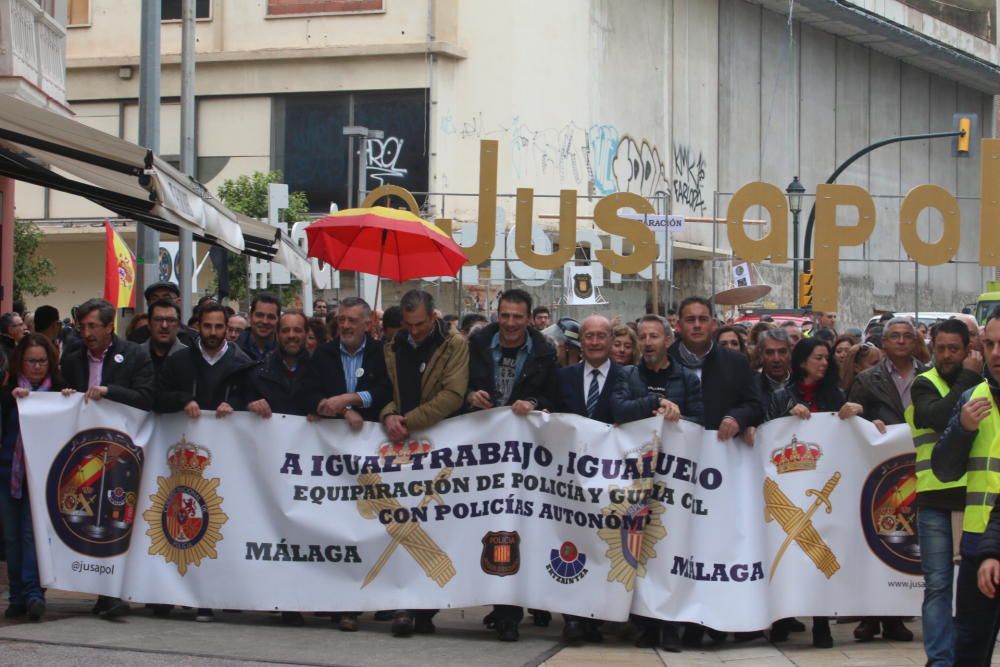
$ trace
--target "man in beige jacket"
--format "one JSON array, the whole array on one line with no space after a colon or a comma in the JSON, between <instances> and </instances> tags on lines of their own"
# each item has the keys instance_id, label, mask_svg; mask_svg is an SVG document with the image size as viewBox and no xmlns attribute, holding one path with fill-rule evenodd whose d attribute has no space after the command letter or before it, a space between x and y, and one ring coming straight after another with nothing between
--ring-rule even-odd
<instances>
[{"instance_id":1,"label":"man in beige jacket","mask_svg":"<svg viewBox=\"0 0 1000 667\"><path fill-rule=\"evenodd\" d=\"M424 430L459 412L464 403L468 385L469 357L467 342L465 338L443 326L435 314L433 297L425 291L412 290L403 295L401 302L403 327L391 341L386 341L384 350L387 373L392 384L392 399L381 411L381 420L391 441L406 441L412 432ZM419 610L400 610L395 613L392 624L393 635L406 637L413 633L428 634L435 632L433 617L437 610L423 609Z\"/></svg>"}]
</instances>

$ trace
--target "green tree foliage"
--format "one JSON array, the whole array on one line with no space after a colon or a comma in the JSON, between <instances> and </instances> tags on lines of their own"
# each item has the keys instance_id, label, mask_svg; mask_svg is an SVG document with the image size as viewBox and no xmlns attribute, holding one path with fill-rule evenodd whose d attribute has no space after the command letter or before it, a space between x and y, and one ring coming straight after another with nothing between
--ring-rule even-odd
<instances>
[{"instance_id":1,"label":"green tree foliage","mask_svg":"<svg viewBox=\"0 0 1000 667\"><path fill-rule=\"evenodd\" d=\"M225 180L218 190L218 197L230 210L255 218L266 218L268 214L268 184L284 182L281 170L255 173ZM255 291L248 288L248 261L246 256L227 253L229 273L230 297L237 300L242 304L249 304ZM281 212L283 222L291 224L307 218L308 202L306 194L302 192L294 192L289 194L289 207ZM218 284L217 277L213 284L213 290L217 291ZM299 281L293 280L294 288ZM294 290L288 290L290 295Z\"/></svg>"},{"instance_id":2,"label":"green tree foliage","mask_svg":"<svg viewBox=\"0 0 1000 667\"><path fill-rule=\"evenodd\" d=\"M54 266L49 258L35 256L44 235L37 225L31 222L15 221L14 233L13 301L23 301L24 295L43 296L55 291L51 281L54 275Z\"/></svg>"}]
</instances>

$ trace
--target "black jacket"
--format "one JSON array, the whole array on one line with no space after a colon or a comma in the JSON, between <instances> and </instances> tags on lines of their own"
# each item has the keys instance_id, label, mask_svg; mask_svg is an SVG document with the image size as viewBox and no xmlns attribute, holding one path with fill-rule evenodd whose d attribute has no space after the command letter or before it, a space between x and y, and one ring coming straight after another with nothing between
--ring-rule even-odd
<instances>
[{"instance_id":1,"label":"black jacket","mask_svg":"<svg viewBox=\"0 0 1000 667\"><path fill-rule=\"evenodd\" d=\"M555 396L557 404L555 411L587 417L586 400L583 384L583 372L586 362L581 362L570 366L557 369L556 375L557 385ZM594 413L590 418L606 424L612 424L616 422L612 409L612 399L615 387L625 367L612 361Z\"/></svg>"},{"instance_id":2,"label":"black jacket","mask_svg":"<svg viewBox=\"0 0 1000 667\"><path fill-rule=\"evenodd\" d=\"M556 372L558 368L556 352L543 335L532 327L528 327L525 334L531 337L532 351L525 360L506 405L511 405L518 400L535 399L539 410L553 410L557 404L557 388ZM482 328L469 337L469 380L468 393L481 390L487 391L492 396L495 392L495 372L493 354L490 346L493 338L499 332L499 324L493 323Z\"/></svg>"},{"instance_id":3,"label":"black jacket","mask_svg":"<svg viewBox=\"0 0 1000 667\"><path fill-rule=\"evenodd\" d=\"M616 423L626 423L652 416L653 411L659 408L660 394L650 392L644 366L640 361L640 365L624 367L616 382L612 399L612 412ZM704 409L701 384L697 376L691 371L678 364L671 361L666 378L664 398L676 404L679 408L684 419L701 424L704 417Z\"/></svg>"},{"instance_id":4,"label":"black jacket","mask_svg":"<svg viewBox=\"0 0 1000 667\"><path fill-rule=\"evenodd\" d=\"M345 374L340 352L340 338L335 338L316 349L305 368L300 399L300 409L304 414L315 413L319 402L323 399L347 393ZM386 370L383 343L369 338L366 343L362 359L363 374L356 382L355 392L368 391L373 399L369 408L354 408L365 421L378 422L381 410L392 399L392 386Z\"/></svg>"},{"instance_id":5,"label":"black jacket","mask_svg":"<svg viewBox=\"0 0 1000 667\"><path fill-rule=\"evenodd\" d=\"M138 345L112 335L112 342L105 355L102 370L101 385L108 387L108 399L142 410L149 410L153 408L154 374L152 363L147 352ZM65 386L84 393L88 388L89 376L89 365L88 352L85 344L63 354L60 366Z\"/></svg>"},{"instance_id":6,"label":"black jacket","mask_svg":"<svg viewBox=\"0 0 1000 667\"><path fill-rule=\"evenodd\" d=\"M951 384L949 392L943 398L929 379L921 377L916 378L911 387L911 398L914 409L913 413L914 425L918 428L928 428L940 433L944 431L952 414L953 409L965 391L974 387L983 381L983 376L973 371L962 368Z\"/></svg>"},{"instance_id":7,"label":"black jacket","mask_svg":"<svg viewBox=\"0 0 1000 667\"><path fill-rule=\"evenodd\" d=\"M792 408L798 404L807 404L802 397L800 388L797 382L790 378L783 388L773 391L770 397L766 417L767 421L787 416ZM825 391L819 392L814 396L817 412L838 412L847 400L844 393L839 387L835 386Z\"/></svg>"},{"instance_id":8,"label":"black jacket","mask_svg":"<svg viewBox=\"0 0 1000 667\"><path fill-rule=\"evenodd\" d=\"M248 358L254 361L260 361L277 348L277 344L276 335L272 335L271 339L266 343L265 348L262 353L259 349L253 336L251 327L247 327L239 336L235 342L238 347L245 353Z\"/></svg>"},{"instance_id":9,"label":"black jacket","mask_svg":"<svg viewBox=\"0 0 1000 667\"><path fill-rule=\"evenodd\" d=\"M976 551L976 559L979 561L989 558L1000 559L1000 511L998 511L998 504L1000 504L1000 498L991 511L989 521L985 531L979 541Z\"/></svg>"},{"instance_id":10,"label":"black jacket","mask_svg":"<svg viewBox=\"0 0 1000 667\"><path fill-rule=\"evenodd\" d=\"M749 362L744 354L714 345L703 361L702 372L700 377L704 409L704 427L709 430L718 430L722 420L728 416L736 420L741 432L748 427L760 425L764 417L765 407L757 389ZM670 348L671 362L680 364L679 346L680 338Z\"/></svg>"},{"instance_id":11,"label":"black jacket","mask_svg":"<svg viewBox=\"0 0 1000 667\"><path fill-rule=\"evenodd\" d=\"M308 358L308 352L304 351L300 354L295 371L290 378L279 349L275 350L266 356L264 360L253 367L248 374L249 380L244 388L243 399L246 405L260 399L265 399L274 413L293 415L305 415L301 399L302 383Z\"/></svg>"},{"instance_id":12,"label":"black jacket","mask_svg":"<svg viewBox=\"0 0 1000 667\"><path fill-rule=\"evenodd\" d=\"M196 344L172 355L165 360L157 380L155 410L161 413L180 412L191 400L196 400L202 410L214 410L224 401L237 410L245 409L244 389L248 381L247 372L258 363L250 360L243 351L233 344L228 345L226 353L214 366L210 366L203 358L200 346Z\"/></svg>"}]
</instances>

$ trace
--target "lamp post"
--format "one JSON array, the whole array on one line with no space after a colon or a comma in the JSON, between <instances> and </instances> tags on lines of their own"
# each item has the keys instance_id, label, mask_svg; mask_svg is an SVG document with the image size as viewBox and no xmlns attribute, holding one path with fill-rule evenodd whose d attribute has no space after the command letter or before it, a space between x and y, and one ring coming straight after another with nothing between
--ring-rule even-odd
<instances>
[{"instance_id":1,"label":"lamp post","mask_svg":"<svg viewBox=\"0 0 1000 667\"><path fill-rule=\"evenodd\" d=\"M800 182L798 176L794 176L792 181L786 188L790 207L793 217L793 308L799 308L799 215L802 209L802 199L805 192L805 188Z\"/></svg>"}]
</instances>

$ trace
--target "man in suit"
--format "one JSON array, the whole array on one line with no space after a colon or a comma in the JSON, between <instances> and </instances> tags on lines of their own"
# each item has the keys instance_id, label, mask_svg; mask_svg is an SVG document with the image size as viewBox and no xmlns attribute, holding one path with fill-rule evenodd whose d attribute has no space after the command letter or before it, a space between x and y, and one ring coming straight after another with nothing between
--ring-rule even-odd
<instances>
[{"instance_id":1,"label":"man in suit","mask_svg":"<svg viewBox=\"0 0 1000 667\"><path fill-rule=\"evenodd\" d=\"M905 423L905 411L912 405L911 388L917 376L927 371L927 367L913 356L917 341L917 333L912 321L904 317L894 317L887 322L882 338L885 357L876 365L860 373L849 388L848 400L862 405L864 417L873 422L880 431L884 431L886 425ZM881 632L883 638L895 641L913 641L913 634L903 623L900 617L864 618L854 631L855 638L863 642L870 641Z\"/></svg>"},{"instance_id":2,"label":"man in suit","mask_svg":"<svg viewBox=\"0 0 1000 667\"><path fill-rule=\"evenodd\" d=\"M612 394L624 368L610 359L612 343L612 327L608 318L598 315L592 315L584 319L580 326L581 362L561 368L557 372L559 411L575 414L608 424L614 423ZM564 626L561 639L570 644L576 644L582 641L602 642L603 638L596 620L564 614Z\"/></svg>"},{"instance_id":3,"label":"man in suit","mask_svg":"<svg viewBox=\"0 0 1000 667\"><path fill-rule=\"evenodd\" d=\"M65 353L61 361L61 371L66 388L85 393L87 400L100 400L106 398L142 410L152 409L154 390L154 370L148 353L137 344L118 338L114 333L116 309L109 301L94 298L82 303L76 310L83 345ZM129 604L118 598L100 596L92 611L106 618L114 618L130 613Z\"/></svg>"}]
</instances>

